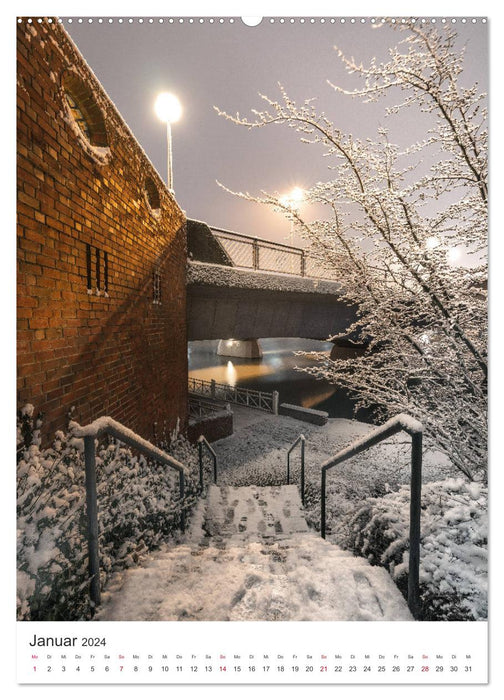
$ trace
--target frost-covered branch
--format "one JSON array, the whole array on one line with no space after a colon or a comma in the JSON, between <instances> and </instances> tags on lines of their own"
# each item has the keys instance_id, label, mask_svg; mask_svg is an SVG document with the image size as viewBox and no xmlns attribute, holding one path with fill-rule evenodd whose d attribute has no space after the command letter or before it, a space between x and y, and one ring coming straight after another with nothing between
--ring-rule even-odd
<instances>
[{"instance_id":1,"label":"frost-covered branch","mask_svg":"<svg viewBox=\"0 0 504 700\"><path fill-rule=\"evenodd\" d=\"M423 422L432 441L447 453L455 466L469 477L484 473L486 464L486 279L487 199L486 113L477 86L462 88L458 82L463 68L463 53L456 49L456 33L407 24L396 27L406 35L383 64L373 60L367 68L338 52L349 73L363 81L365 86L349 91L333 86L342 94L375 102L391 90L400 90L403 100L387 112L398 115L403 109L419 109L431 117L432 124L426 138L401 151L392 143L388 132L380 128L377 140L362 141L342 132L324 113L319 114L312 99L296 104L281 85L279 101L260 95L267 106L264 110L253 110L251 119L217 110L220 115L245 128L289 128L313 148L319 148L329 165L330 178L305 190L305 201L326 207L329 218L307 222L298 211L282 203L278 194L233 193L281 212L291 221L297 233L308 241L310 252L324 267L337 270L347 303L359 306L358 319L345 333L330 338L350 337L368 348L363 355L343 360L330 360L324 355L313 356L316 363L308 372L343 386L357 399L358 405L378 406L384 418L396 412L408 412ZM478 264L472 268L453 265L448 256L459 247L476 257Z\"/></svg>"}]
</instances>

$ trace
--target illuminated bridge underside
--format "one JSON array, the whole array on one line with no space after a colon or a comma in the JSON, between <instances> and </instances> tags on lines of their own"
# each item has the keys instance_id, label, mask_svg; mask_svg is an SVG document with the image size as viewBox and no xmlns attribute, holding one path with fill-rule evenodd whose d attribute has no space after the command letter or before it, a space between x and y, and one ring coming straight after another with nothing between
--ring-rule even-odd
<instances>
[{"instance_id":1,"label":"illuminated bridge underside","mask_svg":"<svg viewBox=\"0 0 504 700\"><path fill-rule=\"evenodd\" d=\"M340 286L336 283L284 275L266 273L194 262L189 264L187 286L188 322L188 340L239 339L286 337L294 337L325 340L331 335L346 330L355 319L355 309L342 302Z\"/></svg>"}]
</instances>

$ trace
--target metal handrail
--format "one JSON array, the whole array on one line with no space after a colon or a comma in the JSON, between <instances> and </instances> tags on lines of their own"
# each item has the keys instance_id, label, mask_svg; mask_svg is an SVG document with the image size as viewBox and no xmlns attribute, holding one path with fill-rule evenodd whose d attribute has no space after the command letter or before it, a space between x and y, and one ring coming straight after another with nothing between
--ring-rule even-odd
<instances>
[{"instance_id":1,"label":"metal handrail","mask_svg":"<svg viewBox=\"0 0 504 700\"><path fill-rule=\"evenodd\" d=\"M227 235L231 238L246 239L253 242L256 241L260 244L264 244L267 246L272 246L286 249L293 252L301 253L305 252L303 248L286 244L255 236L213 226L209 226L211 231Z\"/></svg>"},{"instance_id":2,"label":"metal handrail","mask_svg":"<svg viewBox=\"0 0 504 700\"><path fill-rule=\"evenodd\" d=\"M290 484L290 457L291 453L295 448L299 444L301 444L301 481L300 488L302 505L305 506L305 494L304 496L305 488L305 446L306 438L302 433L294 442L289 449L287 453L287 484Z\"/></svg>"},{"instance_id":3,"label":"metal handrail","mask_svg":"<svg viewBox=\"0 0 504 700\"><path fill-rule=\"evenodd\" d=\"M421 484L423 427L420 422L406 414L399 414L363 438L342 450L322 465L321 498L321 535L324 539L326 535L326 475L328 470L374 445L399 432L404 431L410 435L412 440L411 457L410 507L408 594L408 606L416 620L420 615L420 599L419 576L420 549Z\"/></svg>"},{"instance_id":4,"label":"metal handrail","mask_svg":"<svg viewBox=\"0 0 504 700\"><path fill-rule=\"evenodd\" d=\"M211 227L214 237L219 240L232 260L234 266L249 269L300 275L304 277L306 269L306 252L301 248L253 236ZM244 244L250 247L251 260L245 260L228 249L225 242L239 244ZM288 269L278 263L278 258L273 266L261 262L261 251L266 254L275 252L281 255L284 263L288 265Z\"/></svg>"},{"instance_id":5,"label":"metal handrail","mask_svg":"<svg viewBox=\"0 0 504 700\"><path fill-rule=\"evenodd\" d=\"M184 466L175 459L146 440L137 435L120 423L109 417L101 417L86 426L81 426L77 423L72 421L69 426L73 436L84 439L85 470L86 504L88 531L88 546L90 585L90 597L95 607L101 603L99 567L98 516L96 479L96 449L95 440L102 435L107 434L135 449L152 459L176 470L179 475L179 495L182 506L181 519L181 530L185 530L185 514L183 504L185 493L185 487Z\"/></svg>"},{"instance_id":6,"label":"metal handrail","mask_svg":"<svg viewBox=\"0 0 504 700\"><path fill-rule=\"evenodd\" d=\"M287 274L292 274L315 279L325 279L332 280L336 274L326 271L319 275L320 267L316 258L312 257L304 248L277 242L259 237L228 230L213 226L208 226L218 241L226 241L246 244L251 247L251 260L247 262L233 257L233 253L223 245L234 266L247 269L260 270L267 272L277 272ZM278 263L274 268L260 263L260 251L276 251L284 254L291 263L295 261L296 270L279 269ZM316 263L317 272L309 271L309 267Z\"/></svg>"},{"instance_id":7,"label":"metal handrail","mask_svg":"<svg viewBox=\"0 0 504 700\"><path fill-rule=\"evenodd\" d=\"M201 491L204 487L203 478L203 447L205 447L210 454L213 460L214 484L217 484L217 454L211 446L205 436L201 435L198 440L199 462L200 484Z\"/></svg>"},{"instance_id":8,"label":"metal handrail","mask_svg":"<svg viewBox=\"0 0 504 700\"><path fill-rule=\"evenodd\" d=\"M230 404L221 402L217 403L213 400L203 398L199 396L197 397L189 395L189 411L188 409L189 418L199 418L217 413L221 413L225 411L230 412Z\"/></svg>"},{"instance_id":9,"label":"metal handrail","mask_svg":"<svg viewBox=\"0 0 504 700\"><path fill-rule=\"evenodd\" d=\"M218 383L214 380L206 380L193 377L188 377L188 389L192 393L219 399L229 402L271 412L278 416L279 400L279 391L267 392L229 385L229 384Z\"/></svg>"}]
</instances>

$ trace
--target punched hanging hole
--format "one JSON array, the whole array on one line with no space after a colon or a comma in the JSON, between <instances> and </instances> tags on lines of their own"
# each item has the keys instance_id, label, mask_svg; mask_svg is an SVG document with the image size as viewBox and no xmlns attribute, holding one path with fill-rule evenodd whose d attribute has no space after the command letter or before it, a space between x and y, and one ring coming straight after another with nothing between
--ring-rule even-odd
<instances>
[{"instance_id":1,"label":"punched hanging hole","mask_svg":"<svg viewBox=\"0 0 504 700\"><path fill-rule=\"evenodd\" d=\"M261 22L262 21L262 17L256 17L248 16L246 17L242 17L241 19L243 23L247 26L252 27L258 26Z\"/></svg>"}]
</instances>

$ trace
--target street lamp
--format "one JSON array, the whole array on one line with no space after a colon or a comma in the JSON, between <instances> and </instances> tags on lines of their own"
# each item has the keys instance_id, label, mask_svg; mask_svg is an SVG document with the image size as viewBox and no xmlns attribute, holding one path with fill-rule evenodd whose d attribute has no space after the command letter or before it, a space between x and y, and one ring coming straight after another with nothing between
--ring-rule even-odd
<instances>
[{"instance_id":1,"label":"street lamp","mask_svg":"<svg viewBox=\"0 0 504 700\"><path fill-rule=\"evenodd\" d=\"M154 106L156 114L161 121L166 122L167 128L167 188L173 193L173 176L172 151L171 124L179 120L182 113L182 107L177 97L170 93L164 92L158 95Z\"/></svg>"},{"instance_id":2,"label":"street lamp","mask_svg":"<svg viewBox=\"0 0 504 700\"><path fill-rule=\"evenodd\" d=\"M284 195L280 198L280 202L284 205L296 211L298 210L301 203L304 199L304 192L301 188L296 186L291 191L289 194Z\"/></svg>"},{"instance_id":3,"label":"street lamp","mask_svg":"<svg viewBox=\"0 0 504 700\"><path fill-rule=\"evenodd\" d=\"M461 252L460 248L454 247L452 246L448 248L447 255L448 262L452 265L456 265L459 260L461 256Z\"/></svg>"},{"instance_id":4,"label":"street lamp","mask_svg":"<svg viewBox=\"0 0 504 700\"><path fill-rule=\"evenodd\" d=\"M304 190L297 186L292 189L290 193L283 195L279 200L281 204L291 210L294 213L298 215L301 204L304 200ZM291 244L293 243L294 237L294 222L291 218L290 234Z\"/></svg>"}]
</instances>

